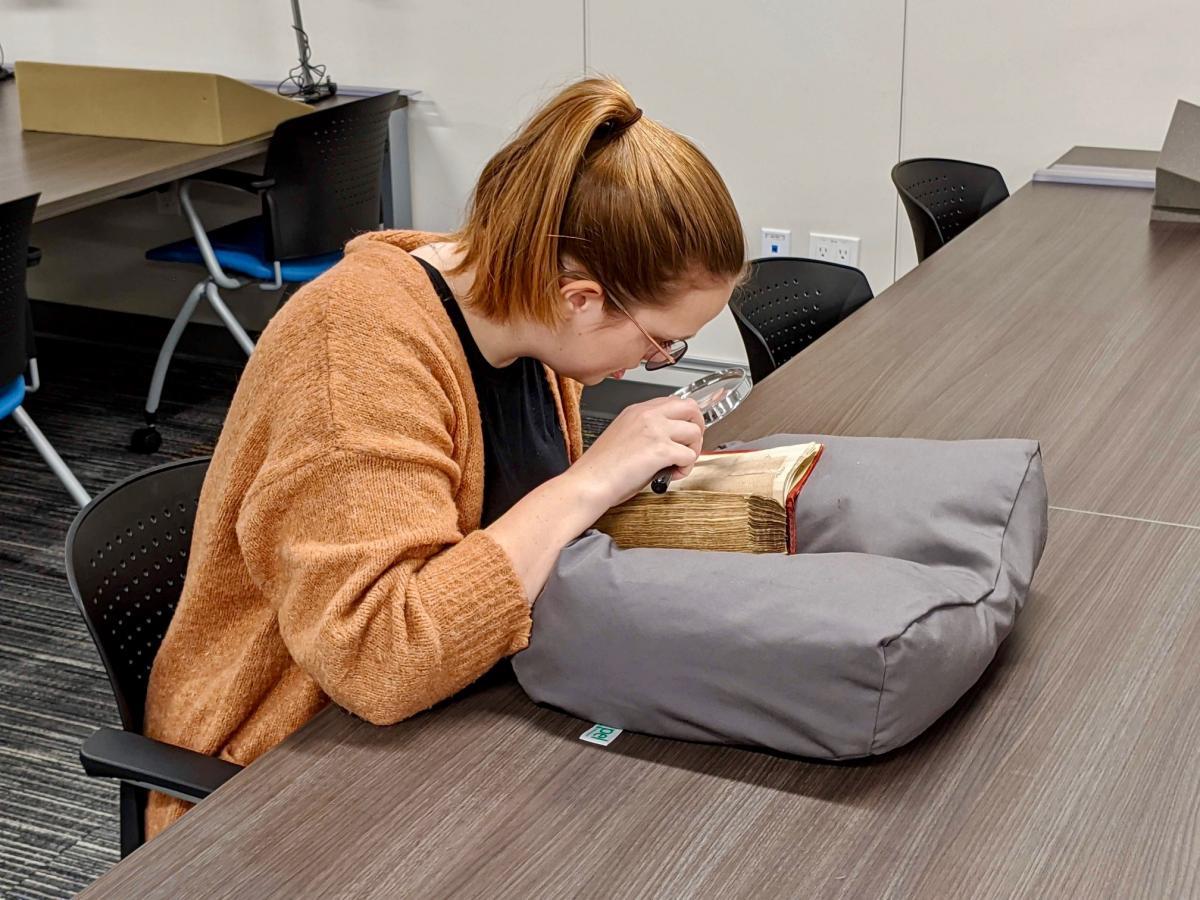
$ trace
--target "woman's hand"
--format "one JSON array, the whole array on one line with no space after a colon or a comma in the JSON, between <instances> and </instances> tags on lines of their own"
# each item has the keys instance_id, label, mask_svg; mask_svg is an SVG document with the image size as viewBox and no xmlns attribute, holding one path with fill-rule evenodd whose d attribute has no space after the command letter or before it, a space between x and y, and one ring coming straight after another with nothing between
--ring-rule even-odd
<instances>
[{"instance_id":1,"label":"woman's hand","mask_svg":"<svg viewBox=\"0 0 1200 900\"><path fill-rule=\"evenodd\" d=\"M531 605L545 584L562 548L597 521L612 506L624 501L646 486L661 469L675 466L677 478L690 472L701 449L704 427L701 411L694 401L668 396L625 408L585 453L567 471L534 489L485 530L510 557Z\"/></svg>"},{"instance_id":2,"label":"woman's hand","mask_svg":"<svg viewBox=\"0 0 1200 900\"><path fill-rule=\"evenodd\" d=\"M676 470L672 479L683 477L691 471L701 450L705 425L699 406L694 401L673 397L660 398L626 407L566 474L566 478L586 480L599 505L596 519L609 508L628 499L647 485L661 469L672 467Z\"/></svg>"}]
</instances>

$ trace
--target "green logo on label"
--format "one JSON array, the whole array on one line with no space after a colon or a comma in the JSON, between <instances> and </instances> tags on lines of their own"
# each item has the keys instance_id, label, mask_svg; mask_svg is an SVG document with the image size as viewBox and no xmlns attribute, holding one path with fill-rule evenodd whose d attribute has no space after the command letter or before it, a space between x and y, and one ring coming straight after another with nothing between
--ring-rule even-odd
<instances>
[{"instance_id":1,"label":"green logo on label","mask_svg":"<svg viewBox=\"0 0 1200 900\"><path fill-rule=\"evenodd\" d=\"M581 735L579 739L604 746L611 744L622 731L622 729L596 724Z\"/></svg>"}]
</instances>

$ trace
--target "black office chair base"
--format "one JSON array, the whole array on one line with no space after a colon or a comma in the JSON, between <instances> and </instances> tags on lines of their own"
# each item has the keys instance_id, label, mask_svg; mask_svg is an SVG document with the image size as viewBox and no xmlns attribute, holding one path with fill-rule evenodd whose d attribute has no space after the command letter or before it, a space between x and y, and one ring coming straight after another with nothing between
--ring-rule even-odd
<instances>
[{"instance_id":1,"label":"black office chair base","mask_svg":"<svg viewBox=\"0 0 1200 900\"><path fill-rule=\"evenodd\" d=\"M133 452L147 455L155 453L161 448L162 437L155 425L151 423L132 432L129 445L129 449Z\"/></svg>"}]
</instances>

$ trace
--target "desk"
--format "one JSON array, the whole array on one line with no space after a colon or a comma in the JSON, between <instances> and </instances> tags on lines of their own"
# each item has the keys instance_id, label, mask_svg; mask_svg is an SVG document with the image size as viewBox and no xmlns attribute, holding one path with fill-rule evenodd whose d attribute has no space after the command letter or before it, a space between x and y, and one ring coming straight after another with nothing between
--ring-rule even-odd
<instances>
[{"instance_id":1,"label":"desk","mask_svg":"<svg viewBox=\"0 0 1200 900\"><path fill-rule=\"evenodd\" d=\"M39 192L42 196L35 214L35 222L61 215L266 152L269 135L220 147L202 145L21 131L16 81L0 82L0 203ZM396 222L410 223L406 117L394 117L390 151L394 154L387 168L398 202L393 215ZM344 88L333 98L317 106L340 105L382 90ZM400 95L397 109L406 114L408 96Z\"/></svg>"},{"instance_id":2,"label":"desk","mask_svg":"<svg viewBox=\"0 0 1200 900\"><path fill-rule=\"evenodd\" d=\"M623 735L608 749L577 741L587 723L534 706L500 674L433 711L391 728L374 728L334 708L325 712L95 884L84 897L704 896L875 897L1176 897L1200 891L1200 849L1193 824L1200 796L1200 676L1193 649L1200 638L1200 527L1125 519L1130 510L1194 520L1200 509L1195 437L1200 233L1148 227L1145 192L1038 184L1025 188L759 387L712 440L779 429L952 437L1026 434L1044 440L1052 502L1089 505L1092 511L1052 510L1049 543L1023 618L978 686L924 736L894 754L858 764L816 764L758 752ZM1119 474L1087 440L1137 435L1137 422L1147 429L1142 469Z\"/></svg>"},{"instance_id":3,"label":"desk","mask_svg":"<svg viewBox=\"0 0 1200 900\"><path fill-rule=\"evenodd\" d=\"M390 730L371 727L338 710L327 711L81 895L88 898L349 897L711 896L864 897L1064 896L1069 885L1079 897L1183 897L1197 886L1198 862L1191 825L1200 796L1200 673L1193 650L1200 635L1200 532L1065 512L1052 513L1049 546L1022 621L979 686L918 741L875 762L853 765L810 764L760 753L623 734L608 750L577 741L586 723L533 706L513 684L493 683Z\"/></svg>"}]
</instances>

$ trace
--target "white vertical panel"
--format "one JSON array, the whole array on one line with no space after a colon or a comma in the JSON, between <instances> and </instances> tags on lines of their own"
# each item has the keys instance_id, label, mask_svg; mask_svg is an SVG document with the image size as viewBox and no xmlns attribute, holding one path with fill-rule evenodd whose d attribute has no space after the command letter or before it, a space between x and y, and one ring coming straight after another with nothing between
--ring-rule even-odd
<instances>
[{"instance_id":1,"label":"white vertical panel","mask_svg":"<svg viewBox=\"0 0 1200 900\"><path fill-rule=\"evenodd\" d=\"M751 257L760 254L759 228L767 226L790 228L793 255L805 255L810 230L862 237L860 265L878 293L892 281L895 200L888 174L896 159L898 143L903 0L862 3L688 0L589 0L589 65L595 70L624 80L648 115L694 138L726 178L743 219ZM692 344L695 356L732 360L745 358L733 320L725 315L708 327Z\"/></svg>"}]
</instances>

